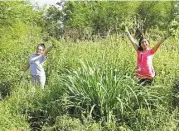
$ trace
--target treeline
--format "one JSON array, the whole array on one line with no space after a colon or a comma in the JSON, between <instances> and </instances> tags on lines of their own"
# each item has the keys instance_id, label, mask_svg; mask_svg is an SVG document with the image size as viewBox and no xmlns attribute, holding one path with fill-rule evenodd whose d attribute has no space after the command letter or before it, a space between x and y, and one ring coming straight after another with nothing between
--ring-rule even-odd
<instances>
[{"instance_id":1,"label":"treeline","mask_svg":"<svg viewBox=\"0 0 179 131\"><path fill-rule=\"evenodd\" d=\"M68 38L84 40L82 39L92 39L97 36L104 37L113 34L121 34L123 23L127 24L129 28L132 33L137 33L138 30L145 34L151 32L156 35L157 34L161 34L161 32L165 31L173 20L178 21L179 13L179 2L175 1L165 1L167 2L159 1L119 1L74 1L60 2L56 3L56 6L51 6L48 8L40 8L37 6L33 6L27 1L0 1L0 16L1 20L0 23L1 29L1 33L8 28L20 22L33 26L37 26L41 28L41 31L44 37L52 36L58 39L62 37L68 39Z\"/></svg>"},{"instance_id":2,"label":"treeline","mask_svg":"<svg viewBox=\"0 0 179 131\"><path fill-rule=\"evenodd\" d=\"M113 34L120 34L122 31L122 25L126 22L129 27L132 33L136 33L138 30L145 34L148 32L160 33L162 33L158 31L165 31L173 20L178 20L179 10L179 3L176 1L169 1L165 2L161 1L137 1L133 2L129 1L85 1L75 2L69 1L67 2L61 2L57 3L57 6L52 6L48 9L44 18L45 22L45 27L49 35L57 37L55 38L66 37L70 37L74 39L89 39L93 36L100 36L104 37ZM59 7L63 7L60 11Z\"/></svg>"},{"instance_id":3,"label":"treeline","mask_svg":"<svg viewBox=\"0 0 179 131\"><path fill-rule=\"evenodd\" d=\"M19 1L15 0L13 1L0 1L0 19L1 19L0 23L1 29L9 27L12 27L19 22L32 25L32 24L42 26L43 22L42 18L42 14L45 13L38 7L33 7L30 2L24 1Z\"/></svg>"}]
</instances>

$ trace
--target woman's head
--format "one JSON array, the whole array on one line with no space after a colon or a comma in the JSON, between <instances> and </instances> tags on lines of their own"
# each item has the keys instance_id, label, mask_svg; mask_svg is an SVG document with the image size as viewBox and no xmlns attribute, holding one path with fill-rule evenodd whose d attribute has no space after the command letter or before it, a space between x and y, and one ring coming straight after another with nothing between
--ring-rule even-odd
<instances>
[{"instance_id":1,"label":"woman's head","mask_svg":"<svg viewBox=\"0 0 179 131\"><path fill-rule=\"evenodd\" d=\"M143 37L141 37L139 41L139 46L138 50L140 51L144 51L148 49L150 44L149 40L148 40Z\"/></svg>"},{"instance_id":2,"label":"woman's head","mask_svg":"<svg viewBox=\"0 0 179 131\"><path fill-rule=\"evenodd\" d=\"M45 44L43 43L40 44L39 43L36 49L36 54L39 55L43 54L45 50Z\"/></svg>"}]
</instances>

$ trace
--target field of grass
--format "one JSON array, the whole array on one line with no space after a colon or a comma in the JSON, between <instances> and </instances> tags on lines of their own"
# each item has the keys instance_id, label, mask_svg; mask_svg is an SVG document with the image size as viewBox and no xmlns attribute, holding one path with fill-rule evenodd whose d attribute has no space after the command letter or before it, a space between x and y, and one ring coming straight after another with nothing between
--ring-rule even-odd
<instances>
[{"instance_id":1,"label":"field of grass","mask_svg":"<svg viewBox=\"0 0 179 131\"><path fill-rule=\"evenodd\" d=\"M57 42L57 47L49 53L48 59L44 66L47 78L46 86L44 90L29 84L30 78L29 72L27 72L24 79L20 82L19 81L21 71L29 55L35 51L35 47L41 40L39 30L30 29L30 27L25 30L23 27L18 27L19 30L23 28L24 35L19 34L12 30L11 34L1 37L0 42L2 43L0 49L1 53L0 60L0 81L0 131L15 130L24 130L69 131L128 131L132 130L137 131L149 130L154 131L174 131L178 130L179 110L178 112L179 100L179 88L178 84L179 72L179 49L178 40L171 38L165 41L154 57L154 67L157 73L155 82L152 86L144 88L137 84L133 76L135 71L136 61L136 54L129 41L125 38L113 36L103 39L99 39L94 42L90 41L86 41L74 43L75 42L61 40ZM158 41L151 41L152 46ZM17 39L11 38L16 35Z\"/></svg>"}]
</instances>

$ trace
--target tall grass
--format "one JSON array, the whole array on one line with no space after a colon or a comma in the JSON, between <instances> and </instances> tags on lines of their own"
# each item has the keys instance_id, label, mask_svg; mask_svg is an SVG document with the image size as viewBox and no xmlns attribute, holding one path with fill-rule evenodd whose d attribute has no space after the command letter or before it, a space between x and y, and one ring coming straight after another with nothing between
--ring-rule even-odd
<instances>
[{"instance_id":1,"label":"tall grass","mask_svg":"<svg viewBox=\"0 0 179 131\"><path fill-rule=\"evenodd\" d=\"M157 72L157 74L154 85L144 88L137 83L133 76L135 70L136 58L136 54L129 42L125 39L114 37L99 40L95 42L89 41L76 43L66 42L62 40L57 43L58 47L51 52L45 65L45 69L47 76L47 84L45 90L29 85L29 71L24 79L19 85L18 80L20 68L23 67L23 63L31 52L32 54L35 46L40 40L37 35L27 39L27 36L18 39L16 45L10 53L6 53L8 57L6 59L5 55L1 56L0 59L5 61L1 65L3 74L1 77L2 89L6 89L8 84L10 89L7 96L2 97L0 104L1 107L0 112L0 120L1 118L0 127L1 130L8 130L14 128L22 128L25 130L49 130L102 130L108 131L117 130L177 130L178 122L178 109L172 106L173 98L173 87L175 80L179 75L178 54L178 49L177 42L170 39L163 44L157 53L154 58L154 66ZM6 42L4 37L3 42L7 44ZM69 128L64 128L68 125L69 123ZM8 68L3 67L8 65ZM9 43L11 46L12 42Z\"/></svg>"}]
</instances>

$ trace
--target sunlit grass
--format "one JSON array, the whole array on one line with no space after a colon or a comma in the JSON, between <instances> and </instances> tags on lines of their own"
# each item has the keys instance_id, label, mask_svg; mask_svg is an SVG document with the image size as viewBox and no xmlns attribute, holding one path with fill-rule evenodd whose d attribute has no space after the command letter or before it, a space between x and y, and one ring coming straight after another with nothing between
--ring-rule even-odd
<instances>
[{"instance_id":1,"label":"sunlit grass","mask_svg":"<svg viewBox=\"0 0 179 131\"><path fill-rule=\"evenodd\" d=\"M28 42L28 40L21 40L28 43L27 48L26 45L19 46L21 39L17 44L17 50L15 47L11 54L8 53L8 59L3 58L5 55L0 57L1 60L4 59L3 65L1 64L3 71L2 73L5 77L2 82L8 81L10 85L3 86L9 88L8 95L3 98L0 103L2 108L0 109L1 119L0 126L4 130L10 129L14 127L23 127L26 131L29 128L49 129L62 128L59 124L67 121L71 117L75 117L76 124L79 125L79 122L87 125L90 127L79 127L72 124L76 130L82 129L87 131L91 129L95 130L143 130L147 129L158 130L170 130L169 122L173 130L177 129L177 109L173 112L172 104L173 100L173 87L175 80L179 76L178 49L176 42L172 39L167 40L161 47L155 55L154 60L154 66L157 73L154 85L144 88L138 85L133 75L134 75L136 63L136 54L129 41L128 40L115 37L105 39L101 39L95 42L90 41L75 43L68 41L66 42L62 40L57 43L57 47L53 51L49 53L48 59L44 66L47 77L47 84L45 89L41 90L40 88L29 85L30 76L28 71L23 81L19 82L19 71L24 65L24 61L26 61L29 54L33 52L38 40L31 41L32 43ZM8 69L3 67L8 65ZM66 115L69 117L60 117Z\"/></svg>"}]
</instances>

